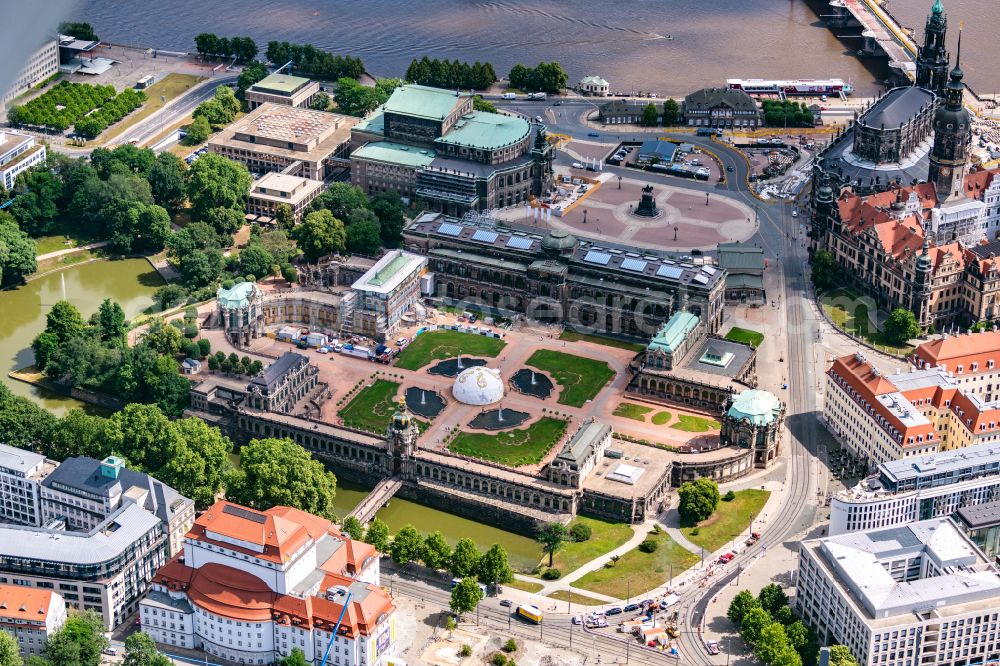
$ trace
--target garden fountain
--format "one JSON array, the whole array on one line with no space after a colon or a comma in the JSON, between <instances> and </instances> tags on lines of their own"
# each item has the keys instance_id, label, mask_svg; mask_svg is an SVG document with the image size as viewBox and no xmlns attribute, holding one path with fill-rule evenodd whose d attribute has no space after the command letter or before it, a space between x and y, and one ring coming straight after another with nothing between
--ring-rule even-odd
<instances>
[{"instance_id":1,"label":"garden fountain","mask_svg":"<svg viewBox=\"0 0 1000 666\"><path fill-rule=\"evenodd\" d=\"M523 368L514 373L510 380L510 384L522 393L543 399L547 398L551 393L553 389L553 382L545 375L529 368Z\"/></svg>"},{"instance_id":2,"label":"garden fountain","mask_svg":"<svg viewBox=\"0 0 1000 666\"><path fill-rule=\"evenodd\" d=\"M408 410L417 415L429 419L435 418L444 408L446 404L444 399L437 392L416 387L411 387L405 390L405 402Z\"/></svg>"}]
</instances>

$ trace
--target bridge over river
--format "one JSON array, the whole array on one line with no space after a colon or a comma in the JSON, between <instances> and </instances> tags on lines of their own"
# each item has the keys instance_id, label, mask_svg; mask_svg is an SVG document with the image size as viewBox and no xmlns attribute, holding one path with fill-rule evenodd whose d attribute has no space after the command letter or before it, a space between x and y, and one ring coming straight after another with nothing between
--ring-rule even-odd
<instances>
[{"instance_id":1,"label":"bridge over river","mask_svg":"<svg viewBox=\"0 0 1000 666\"><path fill-rule=\"evenodd\" d=\"M896 72L900 82L908 82L915 79L918 46L907 30L900 26L897 20L875 0L831 0L829 5L830 13L821 16L832 29L860 27L862 43L858 53L866 55L884 56L888 58L890 67Z\"/></svg>"}]
</instances>

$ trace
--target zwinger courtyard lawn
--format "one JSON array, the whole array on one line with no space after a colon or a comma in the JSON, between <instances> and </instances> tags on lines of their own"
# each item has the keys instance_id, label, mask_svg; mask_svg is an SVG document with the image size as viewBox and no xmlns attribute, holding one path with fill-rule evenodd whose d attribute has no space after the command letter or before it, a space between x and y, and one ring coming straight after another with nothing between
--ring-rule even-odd
<instances>
[{"instance_id":1,"label":"zwinger courtyard lawn","mask_svg":"<svg viewBox=\"0 0 1000 666\"><path fill-rule=\"evenodd\" d=\"M657 544L656 550L650 553L643 552L637 548L626 553L614 563L591 572L570 584L573 588L578 588L623 599L636 597L667 584L671 574L676 577L699 561L699 557L684 548L670 538L664 531L658 533L650 532L647 538Z\"/></svg>"},{"instance_id":2,"label":"zwinger courtyard lawn","mask_svg":"<svg viewBox=\"0 0 1000 666\"><path fill-rule=\"evenodd\" d=\"M394 399L401 384L394 382L380 379L359 391L355 396L339 413L346 426L373 432L384 432L389 424L396 407Z\"/></svg>"},{"instance_id":3,"label":"zwinger courtyard lawn","mask_svg":"<svg viewBox=\"0 0 1000 666\"><path fill-rule=\"evenodd\" d=\"M543 417L526 428L503 431L495 434L490 434L479 432L460 432L447 448L454 453L496 462L512 467L538 463L552 447L558 442L565 432L567 425L566 421L549 417Z\"/></svg>"},{"instance_id":4,"label":"zwinger courtyard lawn","mask_svg":"<svg viewBox=\"0 0 1000 666\"><path fill-rule=\"evenodd\" d=\"M501 339L474 334L448 330L436 330L422 333L407 347L400 352L396 366L406 370L416 370L436 360L442 360L456 357L460 354L464 355L484 357L496 357L507 344Z\"/></svg>"},{"instance_id":5,"label":"zwinger courtyard lawn","mask_svg":"<svg viewBox=\"0 0 1000 666\"><path fill-rule=\"evenodd\" d=\"M559 339L565 341L582 341L637 352L645 351L646 345L639 343L634 343L609 337L593 334L582 333L567 329L560 334Z\"/></svg>"},{"instance_id":6,"label":"zwinger courtyard lawn","mask_svg":"<svg viewBox=\"0 0 1000 666\"><path fill-rule=\"evenodd\" d=\"M580 407L596 396L605 385L614 378L615 373L606 362L555 351L542 349L534 352L525 364L549 373L561 387L558 402L569 406Z\"/></svg>"},{"instance_id":7,"label":"zwinger courtyard lawn","mask_svg":"<svg viewBox=\"0 0 1000 666\"><path fill-rule=\"evenodd\" d=\"M685 414L678 414L678 422L671 425L671 428L687 432L706 432L710 430L718 430L722 427L718 421L708 418Z\"/></svg>"},{"instance_id":8,"label":"zwinger courtyard lawn","mask_svg":"<svg viewBox=\"0 0 1000 666\"><path fill-rule=\"evenodd\" d=\"M771 492L754 488L735 492L735 499L728 501L720 500L716 512L696 526L680 528L685 537L708 552L714 552L733 540L749 527L751 518L756 518L768 499Z\"/></svg>"}]
</instances>

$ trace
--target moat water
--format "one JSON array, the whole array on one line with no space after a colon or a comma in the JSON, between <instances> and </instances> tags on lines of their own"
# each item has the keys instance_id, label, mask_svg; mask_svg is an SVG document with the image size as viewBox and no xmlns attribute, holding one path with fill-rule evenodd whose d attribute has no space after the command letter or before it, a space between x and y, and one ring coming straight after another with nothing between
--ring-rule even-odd
<instances>
[{"instance_id":1,"label":"moat water","mask_svg":"<svg viewBox=\"0 0 1000 666\"><path fill-rule=\"evenodd\" d=\"M886 73L885 59L859 60L857 30L830 31L818 16L827 12L828 0L623 0L601 3L572 0L421 0L417 2L326 0L217 0L209 4L198 0L177 0L167 3L132 3L115 0L84 0L77 5L74 18L91 22L101 37L114 43L192 51L194 35L207 30L223 36L250 35L263 50L270 39L312 44L336 53L358 55L375 76L400 76L414 57L491 61L499 75L505 76L513 64L555 60L563 64L573 82L588 74L599 74L609 81L613 90L645 90L679 96L701 86L724 85L726 78L840 78L853 81L860 94L874 94ZM995 36L1000 26L995 0L944 0L950 23L948 44L953 50L960 20L966 24L962 64L969 83L981 93L1000 91L1000 68L995 68ZM916 28L919 37L933 0L891 0L890 9L906 27Z\"/></svg>"},{"instance_id":2,"label":"moat water","mask_svg":"<svg viewBox=\"0 0 1000 666\"><path fill-rule=\"evenodd\" d=\"M51 411L60 416L73 407L84 407L83 403L10 378L7 372L30 365L35 361L30 345L35 336L44 329L47 313L56 302L64 298L74 304L80 311L85 319L95 312L105 297L121 304L127 317L134 317L153 303L153 293L164 282L145 259L124 259L111 261L100 260L54 272L16 288L0 291L0 310L3 314L3 322L0 326L0 365L3 380L15 394L32 398Z\"/></svg>"}]
</instances>

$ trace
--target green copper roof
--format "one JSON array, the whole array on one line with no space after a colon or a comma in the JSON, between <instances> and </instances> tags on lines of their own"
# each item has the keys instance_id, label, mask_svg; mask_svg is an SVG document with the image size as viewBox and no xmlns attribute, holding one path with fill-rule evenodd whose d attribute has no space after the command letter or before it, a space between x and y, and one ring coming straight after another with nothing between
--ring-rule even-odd
<instances>
[{"instance_id":1,"label":"green copper roof","mask_svg":"<svg viewBox=\"0 0 1000 666\"><path fill-rule=\"evenodd\" d=\"M754 389L744 391L737 395L727 413L729 417L739 420L748 420L755 425L766 425L775 421L782 410L782 405L779 399L771 393L763 390Z\"/></svg>"},{"instance_id":2,"label":"green copper roof","mask_svg":"<svg viewBox=\"0 0 1000 666\"><path fill-rule=\"evenodd\" d=\"M941 0L936 0L932 8L932 13L937 14L942 14L944 10L943 4Z\"/></svg>"},{"instance_id":3,"label":"green copper roof","mask_svg":"<svg viewBox=\"0 0 1000 666\"><path fill-rule=\"evenodd\" d=\"M285 74L275 73L266 77L252 86L255 89L263 89L283 93L290 94L309 82L308 78L299 77Z\"/></svg>"},{"instance_id":4,"label":"green copper roof","mask_svg":"<svg viewBox=\"0 0 1000 666\"><path fill-rule=\"evenodd\" d=\"M429 165L435 158L434 151L386 141L379 141L366 144L352 153L352 158L358 158L413 167L421 167Z\"/></svg>"},{"instance_id":5,"label":"green copper roof","mask_svg":"<svg viewBox=\"0 0 1000 666\"><path fill-rule=\"evenodd\" d=\"M384 136L384 114L381 107L369 116L354 126L353 130L359 132L365 132L382 135Z\"/></svg>"},{"instance_id":6,"label":"green copper roof","mask_svg":"<svg viewBox=\"0 0 1000 666\"><path fill-rule=\"evenodd\" d=\"M247 282L240 282L230 289L224 289L220 288L217 293L217 299L220 305L226 309L230 309L246 307L253 292L256 287L253 283Z\"/></svg>"},{"instance_id":7,"label":"green copper roof","mask_svg":"<svg viewBox=\"0 0 1000 666\"><path fill-rule=\"evenodd\" d=\"M464 116L442 137L435 139L435 143L463 146L475 149L496 149L514 144L526 138L530 132L530 124L522 118L487 112L474 112Z\"/></svg>"},{"instance_id":8,"label":"green copper roof","mask_svg":"<svg viewBox=\"0 0 1000 666\"><path fill-rule=\"evenodd\" d=\"M463 103L469 94L413 84L408 84L397 88L392 94L384 107L385 111L393 113L437 120L442 120L451 114L456 104Z\"/></svg>"},{"instance_id":9,"label":"green copper roof","mask_svg":"<svg viewBox=\"0 0 1000 666\"><path fill-rule=\"evenodd\" d=\"M369 284L376 286L383 286L404 266L409 263L409 259L404 255L400 254L394 258L387 264L376 272L374 276L369 280Z\"/></svg>"},{"instance_id":10,"label":"green copper roof","mask_svg":"<svg viewBox=\"0 0 1000 666\"><path fill-rule=\"evenodd\" d=\"M698 317L690 313L677 311L651 341L647 348L672 353L677 349L686 337L696 326L698 322Z\"/></svg>"}]
</instances>

